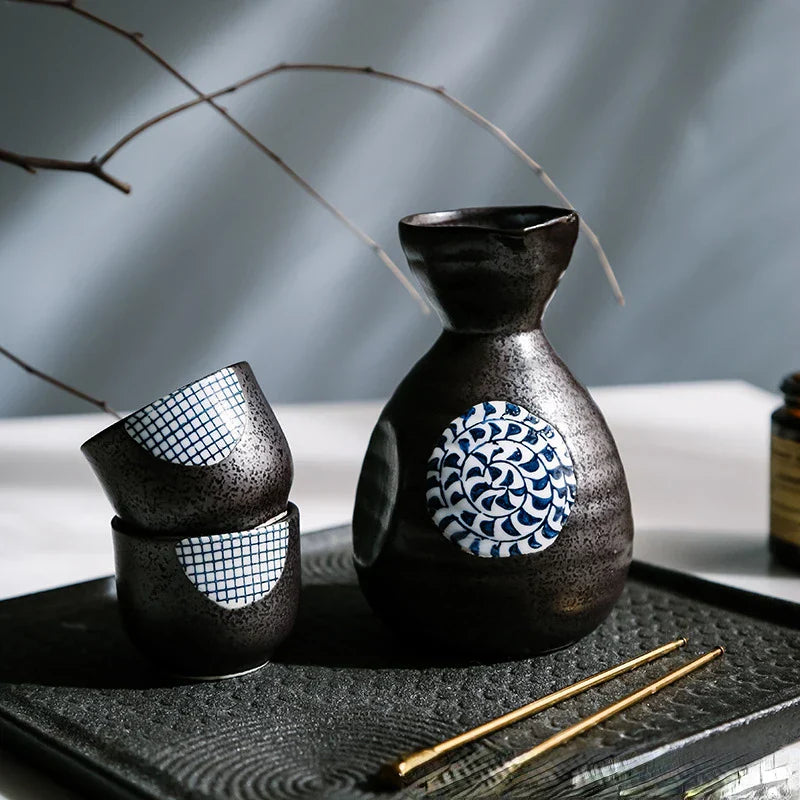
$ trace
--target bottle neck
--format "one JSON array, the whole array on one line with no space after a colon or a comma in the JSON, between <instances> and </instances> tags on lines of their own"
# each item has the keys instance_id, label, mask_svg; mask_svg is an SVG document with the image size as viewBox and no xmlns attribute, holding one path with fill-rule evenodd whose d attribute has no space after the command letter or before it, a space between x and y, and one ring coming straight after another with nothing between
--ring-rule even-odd
<instances>
[{"instance_id":1,"label":"bottle neck","mask_svg":"<svg viewBox=\"0 0 800 800\"><path fill-rule=\"evenodd\" d=\"M467 334L512 334L539 329L545 309L552 297L564 268L544 268L534 271L521 267L518 271L511 268L507 258L504 270L493 263L462 262L455 268L430 263L415 271L438 313L445 330Z\"/></svg>"}]
</instances>

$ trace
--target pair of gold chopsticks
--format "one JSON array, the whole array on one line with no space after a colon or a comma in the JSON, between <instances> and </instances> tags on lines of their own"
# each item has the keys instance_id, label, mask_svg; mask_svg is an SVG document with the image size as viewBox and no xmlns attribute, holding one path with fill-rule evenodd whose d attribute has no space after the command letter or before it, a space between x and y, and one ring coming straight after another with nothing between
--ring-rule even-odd
<instances>
[{"instance_id":1,"label":"pair of gold chopsticks","mask_svg":"<svg viewBox=\"0 0 800 800\"><path fill-rule=\"evenodd\" d=\"M399 760L385 766L381 771L381 778L395 785L402 784L417 769L439 757L477 739L490 734L623 674L655 660L685 645L688 640L684 637L661 646L625 662L570 685L431 747L404 756ZM508 774L544 754L666 687L707 664L724 653L724 648L719 646L679 668L550 737L529 750L505 762L492 774Z\"/></svg>"}]
</instances>

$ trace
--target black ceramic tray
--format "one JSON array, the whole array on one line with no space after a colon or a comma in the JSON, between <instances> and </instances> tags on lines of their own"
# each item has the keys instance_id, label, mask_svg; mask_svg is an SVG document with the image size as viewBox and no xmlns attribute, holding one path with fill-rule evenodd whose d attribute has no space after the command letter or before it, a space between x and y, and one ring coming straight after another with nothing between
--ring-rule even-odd
<instances>
[{"instance_id":1,"label":"black ceramic tray","mask_svg":"<svg viewBox=\"0 0 800 800\"><path fill-rule=\"evenodd\" d=\"M610 618L597 631L572 648L534 659L492 664L435 664L393 639L370 612L353 580L347 528L304 537L304 589L298 626L273 663L253 675L216 683L179 683L149 668L129 645L117 622L113 579L93 581L0 603L0 733L3 745L16 748L60 778L96 797L211 800L352 799L384 796L371 781L379 765L406 751L425 746L594 672L686 633L689 647L470 746L414 786L386 797L618 797L672 798L800 738L800 607L635 564L624 594ZM727 656L550 754L506 786L493 787L484 780L492 766L721 642L728 647Z\"/></svg>"}]
</instances>

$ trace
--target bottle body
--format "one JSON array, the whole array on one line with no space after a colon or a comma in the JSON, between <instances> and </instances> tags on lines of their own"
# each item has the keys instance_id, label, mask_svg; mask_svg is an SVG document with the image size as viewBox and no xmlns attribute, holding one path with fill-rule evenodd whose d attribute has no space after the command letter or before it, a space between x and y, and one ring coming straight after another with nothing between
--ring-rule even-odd
<instances>
[{"instance_id":1,"label":"bottle body","mask_svg":"<svg viewBox=\"0 0 800 800\"><path fill-rule=\"evenodd\" d=\"M770 500L770 548L774 556L783 563L795 569L800 569L800 373L796 373L784 379L781 388L785 395L785 404L772 414L771 423Z\"/></svg>"},{"instance_id":2,"label":"bottle body","mask_svg":"<svg viewBox=\"0 0 800 800\"><path fill-rule=\"evenodd\" d=\"M540 653L564 647L590 632L606 617L621 593L631 558L633 529L627 485L615 444L597 407L555 354L541 330L506 335L444 333L403 382L385 408L372 439L362 472L353 524L355 560L362 590L375 611L409 642L419 641L440 650L476 657L502 657ZM451 541L453 525L442 531L431 505L430 458L444 430L466 410L486 402L509 403L546 422L568 448L574 475L574 498L568 518L549 543L545 532L535 541L518 539L500 543L507 551L518 541L517 552L481 557L463 543ZM504 496L489 488L477 493L475 507L489 494L501 503ZM496 485L509 480L510 472L497 473ZM512 508L497 527L512 519L520 526ZM524 441L521 433L513 435L514 441ZM468 483L474 490L478 476ZM496 459L495 470L505 466Z\"/></svg>"},{"instance_id":3,"label":"bottle body","mask_svg":"<svg viewBox=\"0 0 800 800\"><path fill-rule=\"evenodd\" d=\"M443 334L400 384L381 415L369 445L358 486L353 521L354 559L362 591L377 614L399 632L406 644L479 659L530 655L565 647L591 631L607 616L622 590L631 558L633 529L628 491L617 449L598 408L555 353L540 328L543 312L568 264L578 232L578 216L569 210L541 207L463 209L417 215L401 220L400 236L409 264L427 291L443 322Z\"/></svg>"}]
</instances>

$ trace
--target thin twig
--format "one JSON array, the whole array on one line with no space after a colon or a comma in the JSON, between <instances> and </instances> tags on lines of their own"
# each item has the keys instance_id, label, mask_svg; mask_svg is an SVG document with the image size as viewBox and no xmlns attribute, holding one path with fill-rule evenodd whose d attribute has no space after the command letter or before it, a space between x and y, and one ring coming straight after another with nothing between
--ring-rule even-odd
<instances>
[{"instance_id":1,"label":"thin twig","mask_svg":"<svg viewBox=\"0 0 800 800\"><path fill-rule=\"evenodd\" d=\"M417 301L424 313L429 313L431 308L416 288L380 245L351 220L265 144L210 97L205 94L176 68L143 41L143 34L126 30L103 18L78 6L74 0L11 0L17 2L62 8L72 12L128 40L157 63L197 96L199 102L206 102L242 135L275 163L295 182L331 213L376 254L379 259L386 265L409 294ZM72 165L70 169L98 175L97 168L101 169L105 161L92 158L92 162L78 162L80 166ZM15 163L19 164L25 157L17 156ZM106 174L102 173L103 180L112 182ZM29 166L37 166L27 162Z\"/></svg>"},{"instance_id":2,"label":"thin twig","mask_svg":"<svg viewBox=\"0 0 800 800\"><path fill-rule=\"evenodd\" d=\"M515 155L522 160L559 199L568 208L575 210L572 204L538 162L537 162L504 131L470 106L458 99L441 86L436 86L381 70L377 70L369 66L359 67L344 65L304 63L279 64L240 82L242 86L266 76L282 71L319 71L362 74L406 85L438 95L471 120L490 133ZM618 303L623 306L625 301L614 272L597 236L580 215L580 226L586 235L599 260Z\"/></svg>"},{"instance_id":3,"label":"thin twig","mask_svg":"<svg viewBox=\"0 0 800 800\"><path fill-rule=\"evenodd\" d=\"M105 412L112 415L118 419L121 419L121 415L106 403L45 373L29 364L10 352L6 349L0 346L0 354L13 362L29 373L53 385L58 388L75 396L96 406Z\"/></svg>"}]
</instances>

